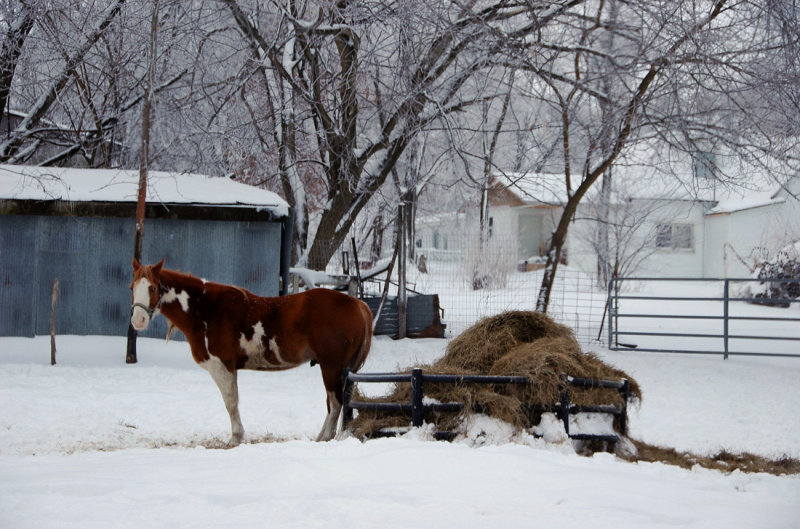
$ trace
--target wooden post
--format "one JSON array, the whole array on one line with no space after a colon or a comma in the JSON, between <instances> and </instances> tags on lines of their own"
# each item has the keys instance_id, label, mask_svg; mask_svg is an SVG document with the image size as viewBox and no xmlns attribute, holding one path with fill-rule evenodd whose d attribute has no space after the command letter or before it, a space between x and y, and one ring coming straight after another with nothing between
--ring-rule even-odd
<instances>
[{"instance_id":1,"label":"wooden post","mask_svg":"<svg viewBox=\"0 0 800 529\"><path fill-rule=\"evenodd\" d=\"M50 334L51 356L51 365L56 365L56 352L55 329L55 323L56 307L58 288L59 281L57 277L54 282L52 294L51 305Z\"/></svg>"},{"instance_id":2,"label":"wooden post","mask_svg":"<svg viewBox=\"0 0 800 529\"><path fill-rule=\"evenodd\" d=\"M406 209L405 205L399 206L399 215L398 222L400 227L398 231L398 245L399 249L398 272L398 294L397 298L398 310L398 339L406 338L407 334L407 300L406 277L406 269L407 257L406 240L407 230L405 221Z\"/></svg>"},{"instance_id":3,"label":"wooden post","mask_svg":"<svg viewBox=\"0 0 800 529\"><path fill-rule=\"evenodd\" d=\"M363 300L364 296L363 285L360 273L360 267L357 247L355 237L352 237L351 240L353 259L355 267L357 282L357 287L359 299Z\"/></svg>"},{"instance_id":4,"label":"wooden post","mask_svg":"<svg viewBox=\"0 0 800 529\"><path fill-rule=\"evenodd\" d=\"M147 83L142 104L142 114L141 139L142 149L139 166L139 184L138 188L134 244L134 258L142 262L142 243L144 235L144 229L146 209L147 184L150 156L151 109L153 100L153 93L156 59L158 27L159 0L154 0L152 8L149 46ZM136 342L138 333L129 322L127 335L126 358L126 363L131 364L137 363L137 357Z\"/></svg>"}]
</instances>

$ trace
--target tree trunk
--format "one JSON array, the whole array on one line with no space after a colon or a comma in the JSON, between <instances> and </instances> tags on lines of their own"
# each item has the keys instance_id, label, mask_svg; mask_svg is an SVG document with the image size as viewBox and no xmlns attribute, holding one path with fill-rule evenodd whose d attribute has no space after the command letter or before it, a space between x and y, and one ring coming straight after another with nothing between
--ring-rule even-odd
<instances>
[{"instance_id":1,"label":"tree trunk","mask_svg":"<svg viewBox=\"0 0 800 529\"><path fill-rule=\"evenodd\" d=\"M151 119L151 112L155 72L158 26L158 20L159 0L153 0L149 55L149 60L146 92L142 104L142 148L139 171L139 181L135 227L134 248L134 258L141 262L145 220L147 188L147 181L149 166ZM129 322L127 337L126 364L137 363L136 339L138 333Z\"/></svg>"},{"instance_id":2,"label":"tree trunk","mask_svg":"<svg viewBox=\"0 0 800 529\"><path fill-rule=\"evenodd\" d=\"M0 110L5 110L9 103L9 98L10 90L18 60L22 50L26 37L30 33L35 21L34 14L28 6L23 4L20 16L17 20L12 21L5 37L0 54Z\"/></svg>"}]
</instances>

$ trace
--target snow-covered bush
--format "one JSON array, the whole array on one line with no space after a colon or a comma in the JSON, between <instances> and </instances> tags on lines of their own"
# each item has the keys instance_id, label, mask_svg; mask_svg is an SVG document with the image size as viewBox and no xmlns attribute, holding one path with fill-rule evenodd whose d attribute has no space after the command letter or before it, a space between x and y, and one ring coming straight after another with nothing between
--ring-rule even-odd
<instances>
[{"instance_id":1,"label":"snow-covered bush","mask_svg":"<svg viewBox=\"0 0 800 529\"><path fill-rule=\"evenodd\" d=\"M506 287L509 275L514 269L515 257L511 238L494 236L480 244L479 238L467 251L467 269L473 290L490 289L501 289Z\"/></svg>"},{"instance_id":2,"label":"snow-covered bush","mask_svg":"<svg viewBox=\"0 0 800 529\"><path fill-rule=\"evenodd\" d=\"M763 303L787 307L791 300L800 299L800 240L780 250L775 257L762 263L755 272L757 278L797 279L797 281L781 282L762 282L754 286L751 290L754 298L763 299Z\"/></svg>"}]
</instances>

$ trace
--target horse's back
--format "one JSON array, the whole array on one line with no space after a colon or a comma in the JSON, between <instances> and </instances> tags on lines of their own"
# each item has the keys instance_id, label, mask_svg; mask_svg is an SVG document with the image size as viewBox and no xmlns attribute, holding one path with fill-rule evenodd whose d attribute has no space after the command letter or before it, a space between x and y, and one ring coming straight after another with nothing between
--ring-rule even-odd
<instances>
[{"instance_id":1,"label":"horse's back","mask_svg":"<svg viewBox=\"0 0 800 529\"><path fill-rule=\"evenodd\" d=\"M356 370L362 366L369 350L371 342L372 315L366 304L355 298L334 290L318 288L298 294L300 312L297 316L304 320L311 347L316 355L325 355L334 354L338 351L347 350L349 353L344 366Z\"/></svg>"}]
</instances>

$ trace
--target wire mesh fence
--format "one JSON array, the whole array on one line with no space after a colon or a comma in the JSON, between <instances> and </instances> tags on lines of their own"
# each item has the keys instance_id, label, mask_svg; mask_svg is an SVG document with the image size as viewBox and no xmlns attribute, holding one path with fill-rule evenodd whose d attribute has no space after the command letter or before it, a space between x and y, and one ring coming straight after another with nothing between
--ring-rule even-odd
<instances>
[{"instance_id":1,"label":"wire mesh fence","mask_svg":"<svg viewBox=\"0 0 800 529\"><path fill-rule=\"evenodd\" d=\"M454 337L482 318L510 310L535 310L543 273L539 264L515 261L516 252L507 251L510 241L496 237L481 249L481 244L465 242L455 246L451 243L448 249L417 247L414 260L407 268L407 285L412 292L438 295L447 337ZM607 293L592 277L567 265L561 265L558 270L547 313L557 321L571 327L580 341L587 344L601 338ZM380 281L365 283L366 294L380 295L383 285ZM396 294L397 265L389 294Z\"/></svg>"}]
</instances>

